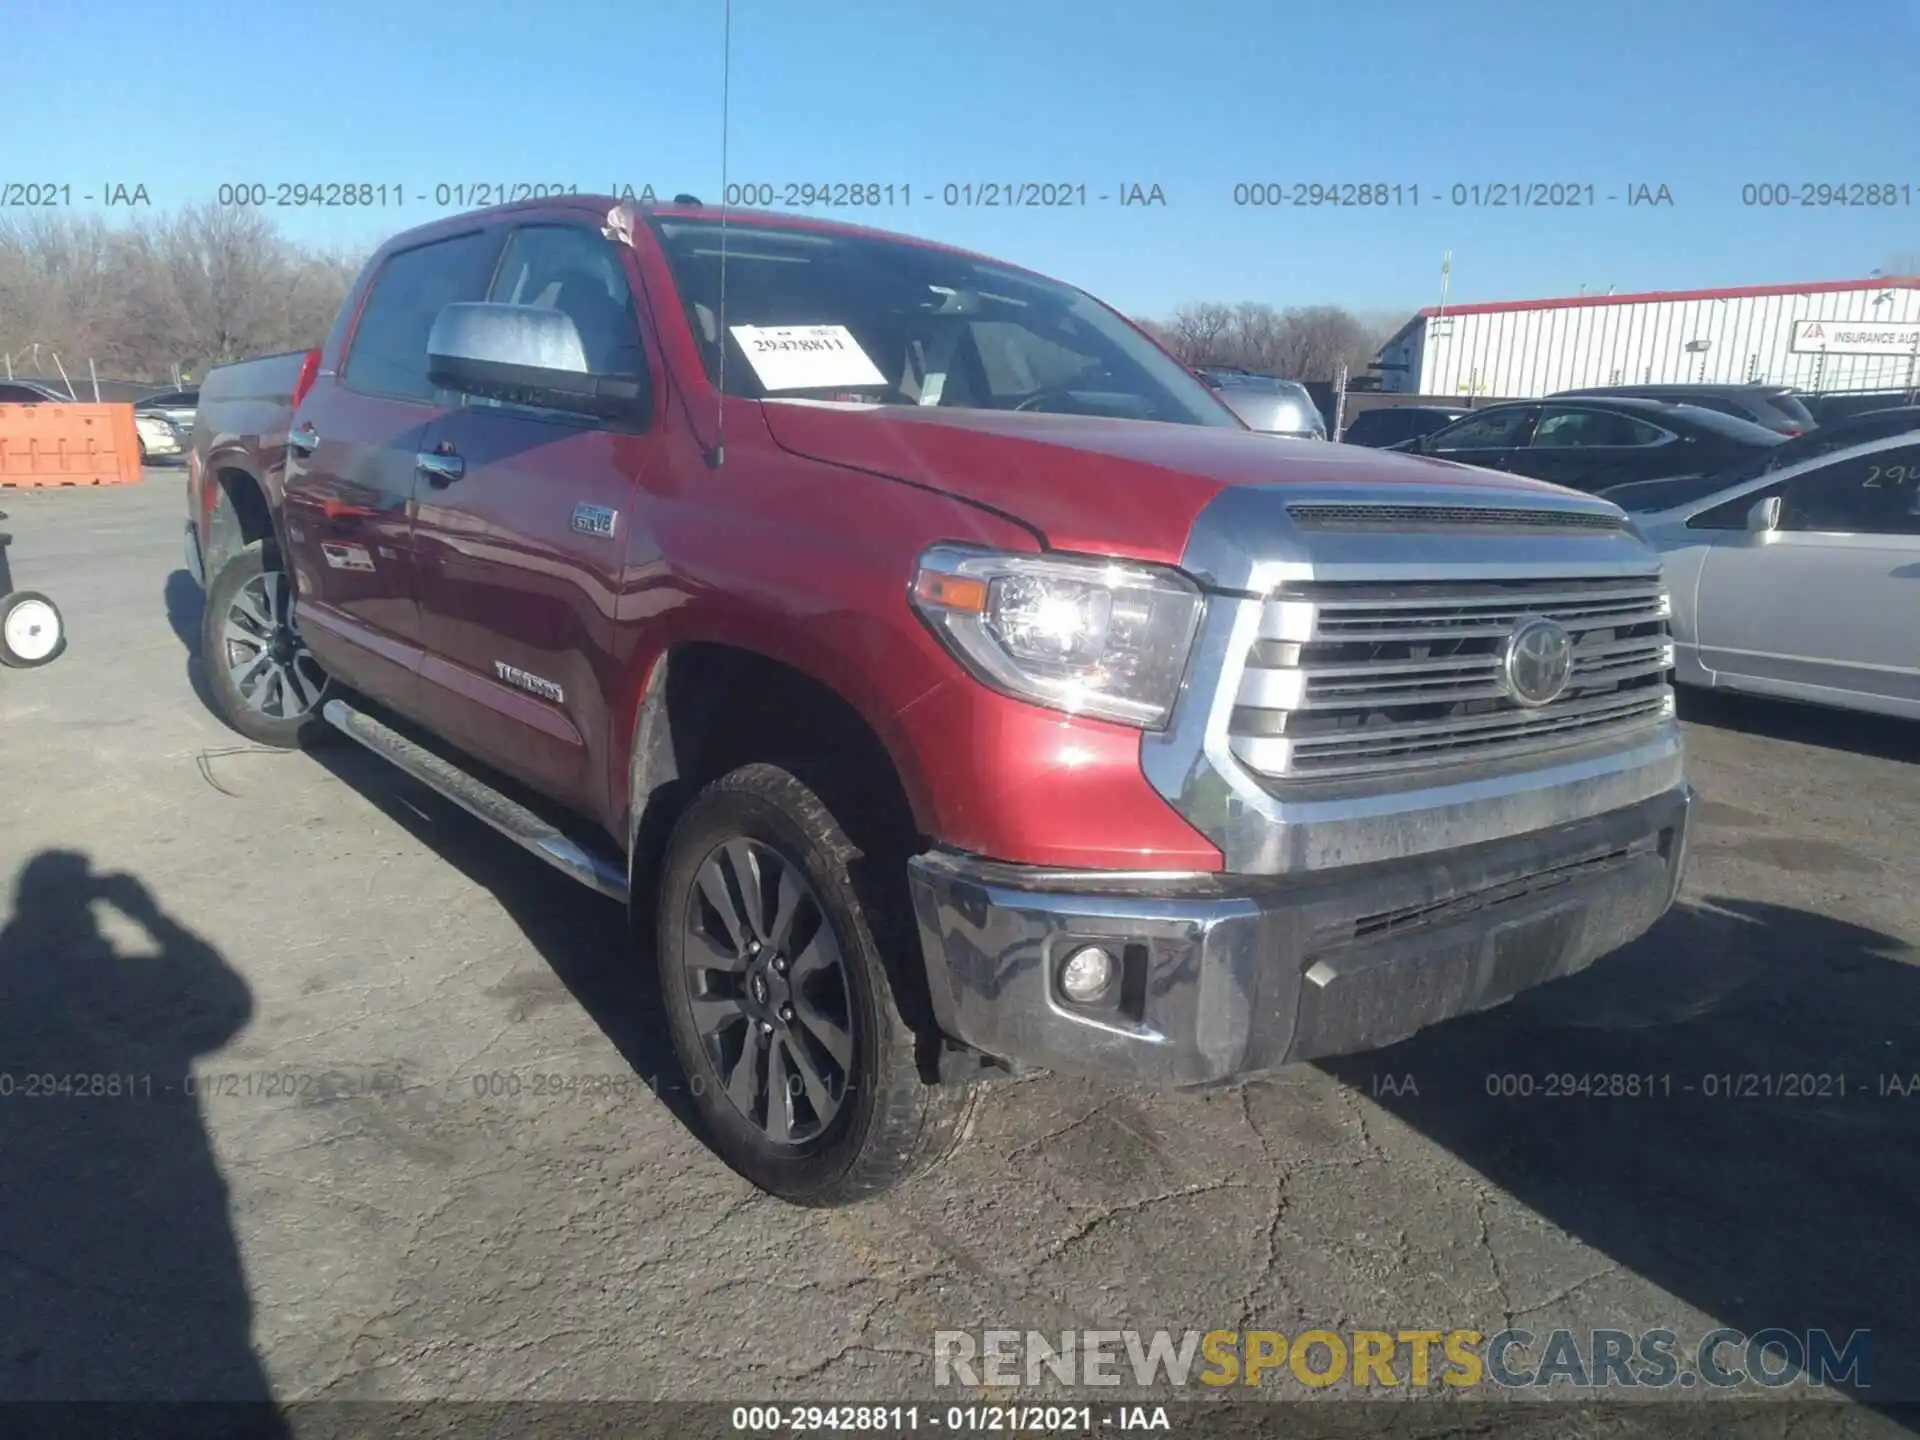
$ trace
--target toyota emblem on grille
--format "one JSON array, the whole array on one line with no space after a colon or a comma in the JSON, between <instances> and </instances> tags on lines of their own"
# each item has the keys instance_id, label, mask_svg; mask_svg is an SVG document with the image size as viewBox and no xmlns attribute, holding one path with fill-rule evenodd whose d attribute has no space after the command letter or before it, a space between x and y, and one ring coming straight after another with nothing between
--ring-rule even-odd
<instances>
[{"instance_id":1,"label":"toyota emblem on grille","mask_svg":"<svg viewBox=\"0 0 1920 1440\"><path fill-rule=\"evenodd\" d=\"M1519 621L1505 643L1502 659L1502 669L1506 688L1516 702L1529 707L1543 706L1555 700L1566 690L1573 673L1572 637L1563 625L1548 617L1527 617Z\"/></svg>"}]
</instances>

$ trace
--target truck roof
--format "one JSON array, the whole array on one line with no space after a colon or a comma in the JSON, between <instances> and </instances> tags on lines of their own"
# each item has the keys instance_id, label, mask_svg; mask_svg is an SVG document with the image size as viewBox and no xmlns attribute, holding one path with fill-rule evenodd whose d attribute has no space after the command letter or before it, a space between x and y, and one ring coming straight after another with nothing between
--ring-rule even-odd
<instances>
[{"instance_id":1,"label":"truck roof","mask_svg":"<svg viewBox=\"0 0 1920 1440\"><path fill-rule=\"evenodd\" d=\"M665 202L643 205L635 203L642 216L665 220L703 220L754 225L808 232L874 238L909 244L1031 274L1039 273L1004 259L904 233L787 211ZM592 214L603 221L608 211L628 197L571 194L515 201L451 215L407 229L388 238L380 247L380 254L437 235L453 233L477 223L520 215L568 210Z\"/></svg>"}]
</instances>

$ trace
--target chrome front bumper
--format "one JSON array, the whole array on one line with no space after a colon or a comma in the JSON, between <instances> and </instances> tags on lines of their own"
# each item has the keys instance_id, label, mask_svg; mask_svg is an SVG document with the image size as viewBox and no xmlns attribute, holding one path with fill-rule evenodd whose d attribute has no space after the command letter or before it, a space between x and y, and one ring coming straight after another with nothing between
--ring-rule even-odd
<instances>
[{"instance_id":1,"label":"chrome front bumper","mask_svg":"<svg viewBox=\"0 0 1920 1440\"><path fill-rule=\"evenodd\" d=\"M1672 905L1683 877L1692 791L1683 783L1658 796L1600 816L1445 853L1291 876L1219 875L1151 878L1038 871L935 852L914 859L909 872L936 1018L945 1034L997 1059L1069 1072L1180 1086L1219 1083L1301 1060L1380 1048L1441 1020L1497 1005L1524 989L1577 971L1644 932ZM1058 988L1057 974L1068 953L1092 943L1120 959L1121 978L1095 1008L1074 1006Z\"/></svg>"}]
</instances>

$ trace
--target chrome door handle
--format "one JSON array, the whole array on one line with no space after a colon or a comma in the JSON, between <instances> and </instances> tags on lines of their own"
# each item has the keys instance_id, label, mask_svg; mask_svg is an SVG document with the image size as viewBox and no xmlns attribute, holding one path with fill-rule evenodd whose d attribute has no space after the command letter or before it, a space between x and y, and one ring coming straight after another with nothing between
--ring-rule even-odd
<instances>
[{"instance_id":1,"label":"chrome door handle","mask_svg":"<svg viewBox=\"0 0 1920 1440\"><path fill-rule=\"evenodd\" d=\"M456 455L423 451L416 454L416 469L426 475L430 483L436 487L444 487L460 479L464 473L464 460Z\"/></svg>"},{"instance_id":2,"label":"chrome door handle","mask_svg":"<svg viewBox=\"0 0 1920 1440\"><path fill-rule=\"evenodd\" d=\"M288 446L302 456L311 455L321 441L312 423L305 423L290 433L287 438Z\"/></svg>"}]
</instances>

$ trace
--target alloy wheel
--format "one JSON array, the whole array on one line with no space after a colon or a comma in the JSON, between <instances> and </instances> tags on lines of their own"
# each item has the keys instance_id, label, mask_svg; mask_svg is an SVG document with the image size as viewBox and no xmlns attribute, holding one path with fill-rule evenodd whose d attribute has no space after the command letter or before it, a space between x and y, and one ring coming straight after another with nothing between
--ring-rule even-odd
<instances>
[{"instance_id":1,"label":"alloy wheel","mask_svg":"<svg viewBox=\"0 0 1920 1440\"><path fill-rule=\"evenodd\" d=\"M226 665L237 692L247 707L272 719L295 719L307 713L319 699L328 677L301 640L292 618L292 589L283 571L269 570L248 579L230 603L223 630Z\"/></svg>"},{"instance_id":2,"label":"alloy wheel","mask_svg":"<svg viewBox=\"0 0 1920 1440\"><path fill-rule=\"evenodd\" d=\"M697 1033L720 1087L736 1109L777 1145L800 1145L821 1136L844 1105L854 1067L854 1028L846 962L820 899L799 866L768 843L737 837L713 849L699 867L683 923L687 990Z\"/></svg>"}]
</instances>

